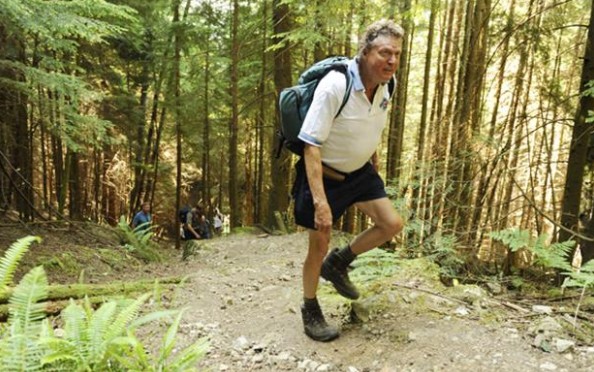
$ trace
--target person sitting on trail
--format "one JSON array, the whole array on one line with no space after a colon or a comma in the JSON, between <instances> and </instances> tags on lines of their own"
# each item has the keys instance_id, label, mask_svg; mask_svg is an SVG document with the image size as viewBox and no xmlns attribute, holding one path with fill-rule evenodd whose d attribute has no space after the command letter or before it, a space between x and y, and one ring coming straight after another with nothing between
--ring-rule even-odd
<instances>
[{"instance_id":1,"label":"person sitting on trail","mask_svg":"<svg viewBox=\"0 0 594 372\"><path fill-rule=\"evenodd\" d=\"M150 214L150 203L146 201L142 203L142 207L141 211L137 212L132 221L132 228L135 229L140 226L141 226L139 230L145 231L148 230L152 221L152 218Z\"/></svg>"},{"instance_id":2,"label":"person sitting on trail","mask_svg":"<svg viewBox=\"0 0 594 372\"><path fill-rule=\"evenodd\" d=\"M198 220L194 230L198 231L198 232L202 239L211 239L210 224L208 220L204 214L200 214L197 218Z\"/></svg>"}]
</instances>

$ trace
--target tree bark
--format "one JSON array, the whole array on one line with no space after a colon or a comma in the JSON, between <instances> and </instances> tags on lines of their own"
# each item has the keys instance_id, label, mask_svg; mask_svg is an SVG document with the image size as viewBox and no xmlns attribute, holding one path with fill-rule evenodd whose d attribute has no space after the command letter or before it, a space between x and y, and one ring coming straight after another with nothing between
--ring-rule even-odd
<instances>
[{"instance_id":1,"label":"tree bark","mask_svg":"<svg viewBox=\"0 0 594 372\"><path fill-rule=\"evenodd\" d=\"M230 85L231 107L231 116L229 126L229 169L228 174L229 180L228 191L230 211L230 224L231 228L241 226L241 218L242 212L239 200L238 175L238 136L239 116L238 109L239 101L238 82L239 78L238 74L239 56L238 24L239 22L239 5L238 0L233 0L232 20L231 29L231 48Z\"/></svg>"},{"instance_id":2,"label":"tree bark","mask_svg":"<svg viewBox=\"0 0 594 372\"><path fill-rule=\"evenodd\" d=\"M291 30L289 9L287 4L280 0L273 0L273 29L274 31L273 40L282 46L274 49L274 80L277 100L280 92L283 88L291 86L291 74L292 70L291 63L290 46L289 42L286 38L286 34ZM269 226L275 226L276 222L275 215L275 210L285 214L289 205L290 155L288 151L281 151L280 158L273 158L271 168L271 172L275 175L272 179L272 185L269 197L269 206L267 222ZM278 105L275 105L275 127L279 129L280 123L279 118ZM276 133L274 133L271 143L277 143Z\"/></svg>"},{"instance_id":3,"label":"tree bark","mask_svg":"<svg viewBox=\"0 0 594 372\"><path fill-rule=\"evenodd\" d=\"M411 11L411 0L405 0L400 10L403 18L402 25L406 33L403 39L399 69L397 73L397 87L394 95L392 111L390 117L390 123L388 133L388 149L386 171L386 183L398 185L400 174L403 138L405 121L409 67L408 63L410 55L410 41L412 37L412 31L413 25Z\"/></svg>"},{"instance_id":4,"label":"tree bark","mask_svg":"<svg viewBox=\"0 0 594 372\"><path fill-rule=\"evenodd\" d=\"M567 168L562 206L561 225L565 228L559 232L559 241L566 241L573 238L573 231L577 231L577 224L580 207L585 167L586 166L588 145L594 133L593 124L586 121L590 111L594 111L594 96L581 94L587 89L587 84L591 83L594 79L594 3L591 10L581 78L579 91L580 95L579 106L575 116L570 151ZM583 242L581 249L584 263L594 257L594 242ZM594 237L594 218L590 218L585 234L590 237Z\"/></svg>"}]
</instances>

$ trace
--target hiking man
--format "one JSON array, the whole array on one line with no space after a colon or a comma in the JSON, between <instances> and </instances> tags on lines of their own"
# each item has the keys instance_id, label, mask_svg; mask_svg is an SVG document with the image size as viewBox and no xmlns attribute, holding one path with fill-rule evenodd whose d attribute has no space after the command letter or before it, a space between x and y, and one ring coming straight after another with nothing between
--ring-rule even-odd
<instances>
[{"instance_id":1,"label":"hiking man","mask_svg":"<svg viewBox=\"0 0 594 372\"><path fill-rule=\"evenodd\" d=\"M148 230L151 222L152 218L150 214L150 202L146 201L142 203L141 211L137 212L132 221L132 229L136 229L137 227L142 225L141 230Z\"/></svg>"},{"instance_id":2,"label":"hiking man","mask_svg":"<svg viewBox=\"0 0 594 372\"><path fill-rule=\"evenodd\" d=\"M292 192L295 203L294 215L297 224L309 229L309 246L303 269L304 302L301 308L305 333L311 338L318 341L330 341L339 336L338 329L327 324L317 300L316 295L320 275L333 284L340 295L352 299L358 299L359 293L348 277L347 267L357 256L389 240L403 228L403 222L387 197L383 181L378 174L379 159L376 149L380 142L383 129L387 120L389 97L388 83L398 68L402 47L403 29L391 21L382 20L369 25L361 41L357 57L349 62L348 73L352 75L353 85L349 99L338 117L335 117L345 95L346 79L343 73L331 71L320 81L298 137L305 143L304 156L296 165L296 177ZM345 248L333 250L327 257L332 225L350 205L355 205L372 220L374 225L356 236Z\"/></svg>"},{"instance_id":3,"label":"hiking man","mask_svg":"<svg viewBox=\"0 0 594 372\"><path fill-rule=\"evenodd\" d=\"M180 217L182 222L182 240L191 240L206 239L210 238L209 234L208 225L206 221L206 218L200 205L196 205L196 206L188 210L183 209L180 213Z\"/></svg>"}]
</instances>

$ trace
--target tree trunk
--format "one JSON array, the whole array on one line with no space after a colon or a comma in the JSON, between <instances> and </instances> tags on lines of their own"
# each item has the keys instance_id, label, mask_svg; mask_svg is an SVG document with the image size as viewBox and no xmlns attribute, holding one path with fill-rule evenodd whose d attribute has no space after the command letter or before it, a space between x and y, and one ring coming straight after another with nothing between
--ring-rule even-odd
<instances>
[{"instance_id":1,"label":"tree trunk","mask_svg":"<svg viewBox=\"0 0 594 372\"><path fill-rule=\"evenodd\" d=\"M564 229L560 231L559 238L560 242L572 239L573 231L577 231L577 223L580 210L580 203L582 199L582 189L587 156L588 145L594 133L593 124L585 121L590 116L589 112L594 110L594 96L581 94L587 89L587 84L594 81L594 5L592 5L589 24L579 91L580 95L579 106L575 116L573 131L566 175L562 207L561 224ZM594 242L583 242L581 249L584 263L594 257ZM594 237L594 218L590 218L585 234L589 237Z\"/></svg>"},{"instance_id":2,"label":"tree trunk","mask_svg":"<svg viewBox=\"0 0 594 372\"><path fill-rule=\"evenodd\" d=\"M33 195L30 140L29 135L28 110L28 95L18 90L9 88L8 84L2 84L0 88L0 107L2 111L0 118L0 132L2 132L2 157L0 161L4 162L3 167L10 173L5 176L13 181L4 183L7 184L11 183L15 189L7 188L7 202L11 204L13 192L15 197L15 206L21 220L30 221L33 217ZM14 35L10 36L0 23L0 59L17 62L26 63L25 44L23 40L16 39ZM25 82L25 76L18 70L8 67L1 67L0 72L0 78L19 83Z\"/></svg>"},{"instance_id":3,"label":"tree trunk","mask_svg":"<svg viewBox=\"0 0 594 372\"><path fill-rule=\"evenodd\" d=\"M399 69L397 73L397 83L396 94L394 94L392 111L390 117L390 122L388 134L388 150L386 170L386 183L391 184L398 185L400 176L400 170L404 129L405 121L409 68L408 64L410 53L410 41L412 38L412 30L413 24L411 10L411 0L405 0L400 11L403 18L402 24L406 33L403 39Z\"/></svg>"},{"instance_id":4,"label":"tree trunk","mask_svg":"<svg viewBox=\"0 0 594 372\"><path fill-rule=\"evenodd\" d=\"M210 37L207 35L205 42L205 49L204 53L205 63L204 71L203 104L203 140L202 163L203 187L202 194L207 204L208 210L212 212L211 181L210 152L210 111L209 107L210 71ZM210 32L206 34L210 36Z\"/></svg>"},{"instance_id":5,"label":"tree trunk","mask_svg":"<svg viewBox=\"0 0 594 372\"><path fill-rule=\"evenodd\" d=\"M266 86L268 63L268 54L266 50L268 46L267 40L268 36L268 0L263 0L262 19L264 25L262 39L262 48L261 52L262 58L262 65L260 73L260 79L258 88L259 96L259 105L258 114L256 122L256 141L257 145L256 166L256 183L254 199L256 203L254 213L254 219L259 223L264 221L264 214L265 194L264 187L265 165L268 161L268 158L265 159L265 144L266 146L265 135L266 111L267 91Z\"/></svg>"},{"instance_id":6,"label":"tree trunk","mask_svg":"<svg viewBox=\"0 0 594 372\"><path fill-rule=\"evenodd\" d=\"M231 107L231 119L229 125L229 181L228 192L230 208L230 224L231 228L241 226L241 217L242 213L241 206L239 202L238 174L238 128L239 124L238 111L239 100L238 83L239 78L238 74L239 56L238 24L239 22L239 5L238 0L233 0L233 11L231 29L231 60L230 85Z\"/></svg>"},{"instance_id":7,"label":"tree trunk","mask_svg":"<svg viewBox=\"0 0 594 372\"><path fill-rule=\"evenodd\" d=\"M412 205L411 209L416 216L421 216L423 205L423 198L421 195L422 190L421 186L424 182L424 163L425 143L427 135L427 115L429 99L429 88L431 77L432 55L434 35L435 23L436 18L439 11L439 0L431 0L431 12L428 32L427 47L425 55L425 61L423 83L423 95L421 101L421 116L419 126L418 134L416 162L413 172L413 180ZM420 230L419 242L423 239L422 233L423 229Z\"/></svg>"},{"instance_id":8,"label":"tree trunk","mask_svg":"<svg viewBox=\"0 0 594 372\"><path fill-rule=\"evenodd\" d=\"M172 0L173 21L172 24L175 30L174 37L174 45L173 82L174 106L175 127L176 139L176 163L177 167L176 174L176 194L175 207L176 215L181 206L182 160L182 131L181 127L180 76L181 52L181 29L179 26L180 17L179 16L179 8L182 0ZM176 226L175 230L176 242L176 249L180 250L180 234L176 232L180 230L180 221L176 216Z\"/></svg>"},{"instance_id":9,"label":"tree trunk","mask_svg":"<svg viewBox=\"0 0 594 372\"><path fill-rule=\"evenodd\" d=\"M280 0L273 0L273 26L274 34L273 38L274 42L282 46L274 49L274 80L276 91L276 99L283 88L291 86L291 71L292 73L290 50L290 42L286 39L287 33L291 30L290 21L290 15L288 5L284 2ZM272 186L270 191L268 217L267 222L269 226L275 226L275 211L286 212L289 204L290 155L288 151L283 150L279 158L272 158L271 173L275 175L272 179ZM275 127L279 129L279 118L278 105L275 105ZM274 133L272 143L277 143L276 133Z\"/></svg>"}]
</instances>

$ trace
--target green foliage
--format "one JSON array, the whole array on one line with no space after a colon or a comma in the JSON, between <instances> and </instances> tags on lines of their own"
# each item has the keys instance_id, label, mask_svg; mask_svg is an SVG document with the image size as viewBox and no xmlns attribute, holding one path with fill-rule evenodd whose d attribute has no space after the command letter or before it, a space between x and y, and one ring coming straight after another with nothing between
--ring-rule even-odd
<instances>
[{"instance_id":1,"label":"green foliage","mask_svg":"<svg viewBox=\"0 0 594 372\"><path fill-rule=\"evenodd\" d=\"M150 222L143 223L133 229L127 223L125 216L121 216L118 225L118 230L120 233L125 248L137 257L149 262L159 262L163 260L156 249L156 245L152 241L153 233L152 231L153 227Z\"/></svg>"},{"instance_id":2,"label":"green foliage","mask_svg":"<svg viewBox=\"0 0 594 372\"><path fill-rule=\"evenodd\" d=\"M488 235L493 239L500 242L509 248L510 252L515 252L521 249L526 249L534 255L534 263L544 268L549 268L561 270L571 270L571 266L569 263L569 256L572 252L575 245L574 241L561 242L550 244L547 243L549 239L546 234L542 234L534 239L529 231L516 228L511 228L500 231L492 232Z\"/></svg>"},{"instance_id":3,"label":"green foliage","mask_svg":"<svg viewBox=\"0 0 594 372\"><path fill-rule=\"evenodd\" d=\"M578 270L577 269L565 272L564 274L568 275L567 279L564 281L563 286L566 287L592 288L594 288L594 260L590 260L583 266Z\"/></svg>"},{"instance_id":4,"label":"green foliage","mask_svg":"<svg viewBox=\"0 0 594 372\"><path fill-rule=\"evenodd\" d=\"M196 363L207 352L208 344L203 338L174 354L176 337L183 312L174 310L155 312L139 317L140 311L151 295L147 293L135 300L107 301L95 311L87 297L82 305L72 301L62 312L63 336L54 331L45 313L45 304L41 302L47 298L48 284L45 272L40 265L27 273L15 289L9 301L10 314L6 325L1 328L0 337L0 362L4 371L122 371L126 370L149 371L188 371L195 370ZM165 333L161 348L156 356L152 356L135 334L136 330L145 324L173 316L174 320ZM1 260L0 277L5 285L10 284L12 275L19 261L32 242L41 240L36 237L28 237L19 240L9 248Z\"/></svg>"},{"instance_id":5,"label":"green foliage","mask_svg":"<svg viewBox=\"0 0 594 372\"><path fill-rule=\"evenodd\" d=\"M398 261L396 255L392 252L381 249L375 249L359 255L357 259L353 264L355 268L352 273L352 277L361 282L372 281L379 278L392 276L398 269Z\"/></svg>"},{"instance_id":6,"label":"green foliage","mask_svg":"<svg viewBox=\"0 0 594 372\"><path fill-rule=\"evenodd\" d=\"M43 304L38 302L47 298L47 277L42 267L36 267L26 274L15 290L9 300L9 316L7 325L8 331L0 341L0 362L7 370L30 371L40 370L40 361L44 352L43 346L37 342L42 333L42 321L46 318Z\"/></svg>"},{"instance_id":7,"label":"green foliage","mask_svg":"<svg viewBox=\"0 0 594 372\"><path fill-rule=\"evenodd\" d=\"M27 251L33 242L41 242L41 237L29 236L20 239L11 245L0 260L0 285L2 288L12 283L14 273L20 261Z\"/></svg>"},{"instance_id":8,"label":"green foliage","mask_svg":"<svg viewBox=\"0 0 594 372\"><path fill-rule=\"evenodd\" d=\"M575 245L574 241L559 242L547 245L548 237L545 233L536 238L532 238L529 231L514 228L491 233L490 235L493 239L501 242L510 248L513 253L516 249L524 248L533 253L535 264L540 266L545 269L554 269L566 276L563 287L577 287L585 289L594 287L594 260L591 260L580 268L574 267L570 264L570 259L571 255L574 251Z\"/></svg>"},{"instance_id":9,"label":"green foliage","mask_svg":"<svg viewBox=\"0 0 594 372\"><path fill-rule=\"evenodd\" d=\"M200 339L184 349L175 354L173 352L176 342L175 336L178 331L183 312L184 311L180 311L175 318L167 330L162 340L158 355L152 356L141 343L135 343L133 348L130 354L123 358L118 358L118 360L127 370L150 371L183 371L192 370L198 361L204 356L208 349L208 341L204 338ZM138 324L148 320L154 320L155 316L161 316L167 314L164 312L160 314L154 314L146 319L140 319Z\"/></svg>"}]
</instances>

